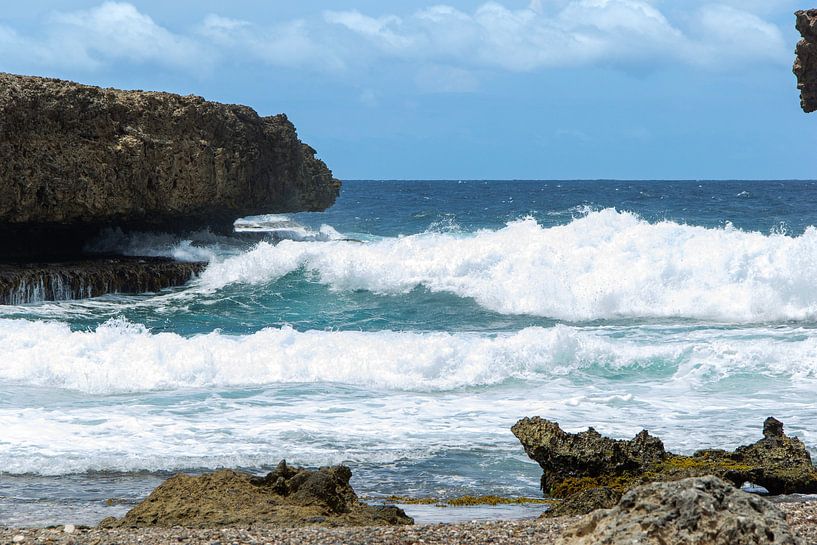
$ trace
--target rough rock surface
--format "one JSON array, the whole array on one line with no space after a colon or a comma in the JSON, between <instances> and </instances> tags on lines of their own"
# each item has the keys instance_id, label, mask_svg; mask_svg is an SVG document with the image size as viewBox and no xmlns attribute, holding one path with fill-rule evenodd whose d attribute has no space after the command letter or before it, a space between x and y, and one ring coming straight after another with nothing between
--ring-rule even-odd
<instances>
[{"instance_id":1,"label":"rough rock surface","mask_svg":"<svg viewBox=\"0 0 817 545\"><path fill-rule=\"evenodd\" d=\"M617 504L621 497L621 492L605 486L599 486L578 492L566 498L543 513L540 518L571 517L578 515L583 515L597 509L609 509Z\"/></svg>"},{"instance_id":2,"label":"rough rock surface","mask_svg":"<svg viewBox=\"0 0 817 545\"><path fill-rule=\"evenodd\" d=\"M760 544L799 545L805 543L792 533L782 512L767 500L746 493L715 477L692 478L668 483L656 483L636 488L625 494L614 509L594 511L569 528L558 542L562 545L612 545L625 544L662 545L668 544L681 545L756 545Z\"/></svg>"},{"instance_id":3,"label":"rough rock surface","mask_svg":"<svg viewBox=\"0 0 817 545\"><path fill-rule=\"evenodd\" d=\"M113 293L134 294L159 291L164 288L182 285L206 268L206 263L177 262L166 258L144 257L145 258L113 256L73 262L29 264L0 263L0 304L24 304L34 302L77 299Z\"/></svg>"},{"instance_id":4,"label":"rough rock surface","mask_svg":"<svg viewBox=\"0 0 817 545\"><path fill-rule=\"evenodd\" d=\"M622 493L617 490L606 487L597 487L578 492L566 498L558 504L546 511L540 516L543 518L549 518L582 515L598 509L608 509L614 507L622 497Z\"/></svg>"},{"instance_id":5,"label":"rough rock surface","mask_svg":"<svg viewBox=\"0 0 817 545\"><path fill-rule=\"evenodd\" d=\"M796 47L796 57L793 70L798 82L798 88L801 94L801 108L808 113L817 110L817 9L796 11L796 27L802 36Z\"/></svg>"},{"instance_id":6,"label":"rough rock surface","mask_svg":"<svg viewBox=\"0 0 817 545\"><path fill-rule=\"evenodd\" d=\"M60 80L0 73L0 237L4 242L0 258L76 254L84 242L104 226L118 226L128 229L175 231L209 226L217 230L230 229L235 218L258 213L322 210L332 205L341 185L311 147L299 141L294 127L284 115L261 117L250 107L209 102L198 96L183 96L167 93L103 89Z\"/></svg>"},{"instance_id":7,"label":"rough rock surface","mask_svg":"<svg viewBox=\"0 0 817 545\"><path fill-rule=\"evenodd\" d=\"M351 471L345 466L329 467L314 471L291 467L283 460L275 470L264 477L255 477L245 473L227 470L196 476L180 474L170 478L158 487L142 502L120 519L109 518L102 521L99 527L204 527L266 525L297 526L315 525L326 526L376 526L413 524L413 520L400 509L392 506L376 507L361 503L350 485Z\"/></svg>"},{"instance_id":8,"label":"rough rock surface","mask_svg":"<svg viewBox=\"0 0 817 545\"><path fill-rule=\"evenodd\" d=\"M541 487L544 492L552 494L556 497L566 497L571 491L560 491L566 480L584 477L596 477L604 475L620 475L644 472L647 468L663 461L668 455L660 439L652 436L644 429L631 441L615 440L604 437L591 427L585 432L574 434L564 432L557 423L538 417L522 419L512 427L512 431L522 444L528 456L537 462L544 470L541 480Z\"/></svg>"},{"instance_id":9,"label":"rough rock surface","mask_svg":"<svg viewBox=\"0 0 817 545\"><path fill-rule=\"evenodd\" d=\"M665 450L661 441L643 431L630 441L619 441L603 437L591 428L587 431L576 434L566 433L554 422L537 417L521 419L512 429L530 457L539 463L543 470L541 482L543 493L558 498L566 498L599 487L607 487L622 493L640 484L659 481L670 481L705 475L715 475L738 487L747 481L766 488L771 494L817 493L817 472L805 447L799 439L789 437L784 433L782 422L770 417L764 422L763 439L751 445L739 447L733 452L712 449L699 451L690 456L675 455Z\"/></svg>"}]
</instances>

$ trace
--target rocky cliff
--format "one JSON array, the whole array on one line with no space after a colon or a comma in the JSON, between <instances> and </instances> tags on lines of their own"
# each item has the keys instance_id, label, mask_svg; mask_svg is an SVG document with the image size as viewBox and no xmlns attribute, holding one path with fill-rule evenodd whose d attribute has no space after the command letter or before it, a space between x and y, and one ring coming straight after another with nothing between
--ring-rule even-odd
<instances>
[{"instance_id":1,"label":"rocky cliff","mask_svg":"<svg viewBox=\"0 0 817 545\"><path fill-rule=\"evenodd\" d=\"M127 229L174 231L204 227L222 231L230 229L234 218L259 213L323 210L333 204L341 185L311 147L301 142L285 114L262 118L250 107L209 102L198 96L183 96L167 93L103 89L60 80L0 74L0 258L22 258L78 254L86 240L102 227L117 226Z\"/></svg>"},{"instance_id":2,"label":"rocky cliff","mask_svg":"<svg viewBox=\"0 0 817 545\"><path fill-rule=\"evenodd\" d=\"M167 258L114 256L99 256L74 262L42 263L0 263L0 305L11 305L88 298L114 293L125 294L156 292L168 287L183 285L205 269L206 263L177 262Z\"/></svg>"},{"instance_id":3,"label":"rocky cliff","mask_svg":"<svg viewBox=\"0 0 817 545\"><path fill-rule=\"evenodd\" d=\"M796 11L796 27L803 37L796 46L796 58L794 66L794 72L797 77L798 87L801 93L801 106L806 113L817 110L817 9Z\"/></svg>"}]
</instances>

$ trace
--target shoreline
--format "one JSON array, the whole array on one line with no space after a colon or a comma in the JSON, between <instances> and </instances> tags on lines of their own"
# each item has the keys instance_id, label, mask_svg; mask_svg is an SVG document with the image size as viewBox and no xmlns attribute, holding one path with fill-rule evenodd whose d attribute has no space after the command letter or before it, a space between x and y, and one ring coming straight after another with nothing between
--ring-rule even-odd
<instances>
[{"instance_id":1,"label":"shoreline","mask_svg":"<svg viewBox=\"0 0 817 545\"><path fill-rule=\"evenodd\" d=\"M554 543L569 526L582 517L559 517L561 518L501 521L419 524L412 526L386 527L275 527L266 526L196 529L180 527L164 528L108 529L62 527L29 529L23 528L0 528L0 543L21 544L47 543L57 545L80 543L100 545L117 545L163 543L187 543L193 545L274 543L284 545L304 545L338 543L390 544L397 543L453 544L458 543L504 545L525 545L532 542ZM778 507L783 510L793 531L808 544L817 544L817 500L777 503Z\"/></svg>"}]
</instances>

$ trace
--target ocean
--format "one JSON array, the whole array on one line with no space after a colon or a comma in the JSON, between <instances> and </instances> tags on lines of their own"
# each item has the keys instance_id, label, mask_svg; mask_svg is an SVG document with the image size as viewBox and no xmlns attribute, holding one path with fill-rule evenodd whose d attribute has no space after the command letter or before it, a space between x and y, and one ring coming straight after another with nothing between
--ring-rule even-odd
<instances>
[{"instance_id":1,"label":"ocean","mask_svg":"<svg viewBox=\"0 0 817 545\"><path fill-rule=\"evenodd\" d=\"M627 439L646 427L679 454L706 447L732 448L760 439L763 418L774 416L812 448L817 439L817 181L347 181L337 204L326 212L260 216L242 220L238 239L200 231L181 238L162 234L107 232L94 245L99 250L210 261L206 271L186 286L151 295L123 296L0 307L0 527L90 523L122 514L173 472L231 467L264 473L283 459L297 466L350 465L353 485L363 499L376 502L389 495L444 498L465 495L538 496L539 471L509 430L520 417L540 415L574 432L592 426L604 434ZM454 508L408 507L421 521L457 518ZM523 507L493 511L479 516L525 516Z\"/></svg>"}]
</instances>

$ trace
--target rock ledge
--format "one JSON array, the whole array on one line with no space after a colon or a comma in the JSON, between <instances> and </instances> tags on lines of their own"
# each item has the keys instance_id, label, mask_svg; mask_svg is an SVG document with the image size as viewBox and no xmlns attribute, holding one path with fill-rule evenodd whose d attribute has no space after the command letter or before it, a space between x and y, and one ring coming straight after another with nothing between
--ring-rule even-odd
<instances>
[{"instance_id":1,"label":"rock ledge","mask_svg":"<svg viewBox=\"0 0 817 545\"><path fill-rule=\"evenodd\" d=\"M800 439L786 436L781 422L771 417L764 422L762 439L751 445L739 447L733 452L717 449L700 450L691 456L676 455L666 450L660 439L652 436L644 429L631 440L616 440L604 437L592 428L575 434L565 432L554 422L535 417L522 419L513 426L512 431L521 442L526 452L543 470L541 485L544 494L559 498L572 498L565 502L565 508L572 505L590 510L594 501L610 504L612 492L620 494L640 484L709 475L717 476L737 487L747 482L764 487L773 495L817 492L817 473L807 450ZM600 487L606 488L604 492L588 492Z\"/></svg>"},{"instance_id":2,"label":"rock ledge","mask_svg":"<svg viewBox=\"0 0 817 545\"><path fill-rule=\"evenodd\" d=\"M328 467L315 471L291 467L283 460L275 470L264 477L256 477L249 474L230 470L223 470L198 476L180 474L170 478L158 487L142 502L131 510L121 519L108 518L100 522L100 527L210 527L264 525L289 526L380 526L413 524L413 520L400 509L392 506L374 507L360 502L349 483L352 474L350 468L343 466Z\"/></svg>"},{"instance_id":3,"label":"rock ledge","mask_svg":"<svg viewBox=\"0 0 817 545\"><path fill-rule=\"evenodd\" d=\"M250 214L322 210L332 205L341 186L313 149L299 140L294 127L284 115L261 117L250 107L209 102L198 96L182 96L169 93L104 89L61 80L0 73L0 241L0 259L78 255L84 243L103 227L118 226L127 230L152 230L176 232L206 227L228 232L236 218Z\"/></svg>"}]
</instances>

